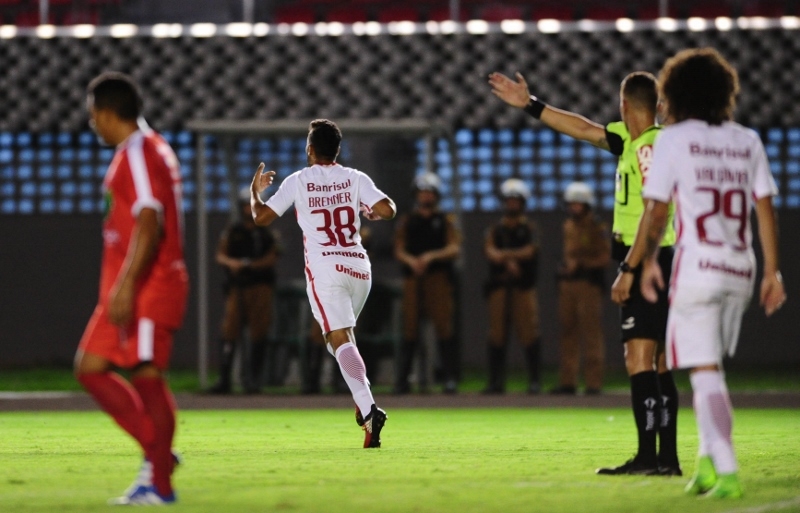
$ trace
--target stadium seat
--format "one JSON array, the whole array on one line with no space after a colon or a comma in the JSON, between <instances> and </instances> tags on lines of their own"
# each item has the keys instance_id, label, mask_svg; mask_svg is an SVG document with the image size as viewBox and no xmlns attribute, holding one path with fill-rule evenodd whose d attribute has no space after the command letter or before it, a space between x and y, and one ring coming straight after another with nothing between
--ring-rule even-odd
<instances>
[{"instance_id":1,"label":"stadium seat","mask_svg":"<svg viewBox=\"0 0 800 513\"><path fill-rule=\"evenodd\" d=\"M585 9L582 17L585 19L604 21L612 21L617 19L630 17L627 7L610 5L608 6L595 6Z\"/></svg>"},{"instance_id":2,"label":"stadium seat","mask_svg":"<svg viewBox=\"0 0 800 513\"><path fill-rule=\"evenodd\" d=\"M32 11L26 11L18 13L15 18L15 25L22 27L29 27L38 26L40 23L40 15L38 10L34 10ZM55 17L51 11L48 15L48 23L53 24L55 23Z\"/></svg>"},{"instance_id":3,"label":"stadium seat","mask_svg":"<svg viewBox=\"0 0 800 513\"><path fill-rule=\"evenodd\" d=\"M767 1L751 0L746 2L742 6L742 16L749 16L778 17L792 14L797 11L792 10L790 2L776 1Z\"/></svg>"},{"instance_id":4,"label":"stadium seat","mask_svg":"<svg viewBox=\"0 0 800 513\"><path fill-rule=\"evenodd\" d=\"M653 20L660 17L660 9L657 3L653 2L646 5L640 6L636 9L636 19L647 20ZM670 5L667 10L667 16L674 18L678 17L678 12L674 5Z\"/></svg>"},{"instance_id":5,"label":"stadium seat","mask_svg":"<svg viewBox=\"0 0 800 513\"><path fill-rule=\"evenodd\" d=\"M310 7L302 5L283 5L277 7L273 14L273 19L274 23L306 23L311 24L316 21L316 15L314 9Z\"/></svg>"},{"instance_id":6,"label":"stadium seat","mask_svg":"<svg viewBox=\"0 0 800 513\"><path fill-rule=\"evenodd\" d=\"M411 6L393 5L380 10L378 14L377 21L384 23L403 21L409 21L418 22L421 18L419 10Z\"/></svg>"},{"instance_id":7,"label":"stadium seat","mask_svg":"<svg viewBox=\"0 0 800 513\"><path fill-rule=\"evenodd\" d=\"M341 8L330 9L325 16L327 22L338 22L348 24L359 22L366 22L369 18L366 10L355 7L345 7Z\"/></svg>"},{"instance_id":8,"label":"stadium seat","mask_svg":"<svg viewBox=\"0 0 800 513\"><path fill-rule=\"evenodd\" d=\"M531 12L531 16L533 20L550 19L555 19L565 21L570 21L575 19L575 12L572 6L566 5L549 5L543 6L533 5Z\"/></svg>"},{"instance_id":9,"label":"stadium seat","mask_svg":"<svg viewBox=\"0 0 800 513\"><path fill-rule=\"evenodd\" d=\"M722 2L694 2L689 5L687 13L689 17L698 17L710 19L723 16L731 17L734 14L730 6Z\"/></svg>"},{"instance_id":10,"label":"stadium seat","mask_svg":"<svg viewBox=\"0 0 800 513\"><path fill-rule=\"evenodd\" d=\"M451 18L451 12L449 6L437 6L439 7L434 7L429 10L426 17L428 21L434 21L438 22L450 20ZM469 14L467 9L462 6L459 10L459 21L463 22L469 20Z\"/></svg>"},{"instance_id":11,"label":"stadium seat","mask_svg":"<svg viewBox=\"0 0 800 513\"><path fill-rule=\"evenodd\" d=\"M523 10L521 6L517 5L491 4L478 9L478 18L489 22L499 22L504 20L523 19Z\"/></svg>"}]
</instances>

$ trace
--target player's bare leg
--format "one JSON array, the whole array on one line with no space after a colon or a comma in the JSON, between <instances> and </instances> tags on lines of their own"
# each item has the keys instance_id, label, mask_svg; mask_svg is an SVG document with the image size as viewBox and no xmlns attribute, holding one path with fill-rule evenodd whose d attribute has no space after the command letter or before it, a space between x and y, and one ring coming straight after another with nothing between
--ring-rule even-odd
<instances>
[{"instance_id":1,"label":"player's bare leg","mask_svg":"<svg viewBox=\"0 0 800 513\"><path fill-rule=\"evenodd\" d=\"M716 364L692 368L690 376L694 398L694 405L699 437L698 462L693 477L685 489L688 494L705 494L704 497L717 498L741 498L742 490L737 474L738 468L732 442L732 408L727 387L725 383L724 374Z\"/></svg>"},{"instance_id":2,"label":"player's bare leg","mask_svg":"<svg viewBox=\"0 0 800 513\"><path fill-rule=\"evenodd\" d=\"M358 424L362 426L365 432L364 448L373 448L380 447L380 433L387 417L384 411L376 407L370 388L370 385L363 360L355 344L355 339L352 327L330 331L325 337L330 350L334 355L338 363L342 374L350 390L356 405L356 419Z\"/></svg>"}]
</instances>

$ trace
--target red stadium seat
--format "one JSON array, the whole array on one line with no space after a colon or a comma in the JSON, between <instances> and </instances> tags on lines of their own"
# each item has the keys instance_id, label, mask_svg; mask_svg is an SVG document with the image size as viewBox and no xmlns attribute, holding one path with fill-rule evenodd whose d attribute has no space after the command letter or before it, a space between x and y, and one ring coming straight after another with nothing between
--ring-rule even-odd
<instances>
[{"instance_id":1,"label":"red stadium seat","mask_svg":"<svg viewBox=\"0 0 800 513\"><path fill-rule=\"evenodd\" d=\"M490 22L497 22L510 19L523 19L523 11L522 7L515 5L492 4L479 9L478 18Z\"/></svg>"},{"instance_id":2,"label":"red stadium seat","mask_svg":"<svg viewBox=\"0 0 800 513\"><path fill-rule=\"evenodd\" d=\"M407 6L393 6L381 10L378 14L378 22L385 23L401 21L411 21L416 22L420 20L420 13L416 8Z\"/></svg>"},{"instance_id":3,"label":"red stadium seat","mask_svg":"<svg viewBox=\"0 0 800 513\"><path fill-rule=\"evenodd\" d=\"M275 23L304 23L311 24L316 21L316 16L313 8L307 6L285 5L284 6L280 6L275 9L273 18Z\"/></svg>"},{"instance_id":4,"label":"red stadium seat","mask_svg":"<svg viewBox=\"0 0 800 513\"><path fill-rule=\"evenodd\" d=\"M34 11L25 11L17 14L15 18L15 25L22 27L32 27L40 25L40 15L38 10ZM55 24L55 19L52 13L48 13L48 24Z\"/></svg>"},{"instance_id":5,"label":"red stadium seat","mask_svg":"<svg viewBox=\"0 0 800 513\"><path fill-rule=\"evenodd\" d=\"M59 24L67 26L72 25L84 24L99 25L99 14L95 11L68 11L61 19Z\"/></svg>"},{"instance_id":6,"label":"red stadium seat","mask_svg":"<svg viewBox=\"0 0 800 513\"><path fill-rule=\"evenodd\" d=\"M760 16L773 18L792 14L790 7L787 2L774 1L749 1L742 6L742 16Z\"/></svg>"},{"instance_id":7,"label":"red stadium seat","mask_svg":"<svg viewBox=\"0 0 800 513\"><path fill-rule=\"evenodd\" d=\"M366 10L355 7L341 7L343 8L330 9L325 16L327 22L338 22L348 24L359 22L364 22L368 21L368 16Z\"/></svg>"},{"instance_id":8,"label":"red stadium seat","mask_svg":"<svg viewBox=\"0 0 800 513\"><path fill-rule=\"evenodd\" d=\"M608 6L604 7L594 6L586 9L583 14L583 18L586 19L606 21L629 17L629 12L625 7L619 6Z\"/></svg>"},{"instance_id":9,"label":"red stadium seat","mask_svg":"<svg viewBox=\"0 0 800 513\"><path fill-rule=\"evenodd\" d=\"M570 6L564 6L548 5L546 6L533 6L532 11L532 19L536 20L547 19L554 19L566 21L575 20L575 10Z\"/></svg>"},{"instance_id":10,"label":"red stadium seat","mask_svg":"<svg viewBox=\"0 0 800 513\"><path fill-rule=\"evenodd\" d=\"M733 14L731 7L725 3L719 2L700 2L690 4L687 13L689 17L698 17L710 19L723 16L731 17Z\"/></svg>"}]
</instances>

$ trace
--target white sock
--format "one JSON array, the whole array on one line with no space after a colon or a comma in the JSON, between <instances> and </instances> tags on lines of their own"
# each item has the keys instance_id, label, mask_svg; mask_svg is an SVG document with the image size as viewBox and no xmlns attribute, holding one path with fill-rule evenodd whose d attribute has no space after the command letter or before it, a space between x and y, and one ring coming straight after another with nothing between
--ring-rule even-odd
<instances>
[{"instance_id":1,"label":"white sock","mask_svg":"<svg viewBox=\"0 0 800 513\"><path fill-rule=\"evenodd\" d=\"M728 474L736 472L738 468L732 442L732 408L723 374L717 371L699 371L691 374L690 378L694 396L694 406L700 439L700 455L710 455L718 474Z\"/></svg>"},{"instance_id":2,"label":"white sock","mask_svg":"<svg viewBox=\"0 0 800 513\"><path fill-rule=\"evenodd\" d=\"M335 356L340 368L340 370L350 390L354 400L365 419L371 411L371 407L374 401L370 388L370 384L366 374L366 368L362 358L356 346L352 342L348 342L336 348Z\"/></svg>"}]
</instances>

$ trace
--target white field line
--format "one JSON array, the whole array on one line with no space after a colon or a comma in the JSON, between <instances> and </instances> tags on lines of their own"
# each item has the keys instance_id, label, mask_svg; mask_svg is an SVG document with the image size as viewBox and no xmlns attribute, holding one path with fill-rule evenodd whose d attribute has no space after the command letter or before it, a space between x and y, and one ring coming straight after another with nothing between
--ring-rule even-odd
<instances>
[{"instance_id":1,"label":"white field line","mask_svg":"<svg viewBox=\"0 0 800 513\"><path fill-rule=\"evenodd\" d=\"M789 508L796 506L800 506L800 496L797 496L791 499L757 506L727 510L721 513L763 513L769 511L774 511Z\"/></svg>"}]
</instances>

